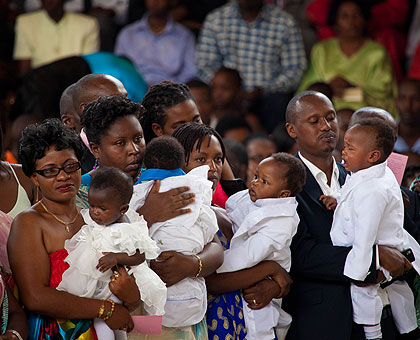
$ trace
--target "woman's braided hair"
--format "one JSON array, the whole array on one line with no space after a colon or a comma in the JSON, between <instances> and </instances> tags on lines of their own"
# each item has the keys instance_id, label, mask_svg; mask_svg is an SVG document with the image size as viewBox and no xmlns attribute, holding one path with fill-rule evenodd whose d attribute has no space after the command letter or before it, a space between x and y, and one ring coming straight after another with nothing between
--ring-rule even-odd
<instances>
[{"instance_id":1,"label":"woman's braided hair","mask_svg":"<svg viewBox=\"0 0 420 340\"><path fill-rule=\"evenodd\" d=\"M156 136L152 128L153 123L159 124L162 128L166 122L166 114L165 110L170 108L183 102L190 99L194 100L194 99L188 87L182 83L176 83L169 81L165 81L151 86L142 101L142 105L146 109L140 120L143 130L146 143L147 143Z\"/></svg>"}]
</instances>

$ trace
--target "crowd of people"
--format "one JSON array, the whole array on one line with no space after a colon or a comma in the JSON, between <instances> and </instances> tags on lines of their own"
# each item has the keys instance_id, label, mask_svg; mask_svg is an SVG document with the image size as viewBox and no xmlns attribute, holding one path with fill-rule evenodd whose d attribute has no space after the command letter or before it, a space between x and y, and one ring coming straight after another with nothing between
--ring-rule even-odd
<instances>
[{"instance_id":1,"label":"crowd of people","mask_svg":"<svg viewBox=\"0 0 420 340\"><path fill-rule=\"evenodd\" d=\"M3 36L0 59L0 292L1 320L0 339L63 340L181 339L188 340L342 339L347 340L378 339L391 340L420 339L420 66L420 1L292 0L171 1L167 0L121 1L7 0L0 4L0 30ZM133 334L133 315L162 315L161 334Z\"/></svg>"}]
</instances>

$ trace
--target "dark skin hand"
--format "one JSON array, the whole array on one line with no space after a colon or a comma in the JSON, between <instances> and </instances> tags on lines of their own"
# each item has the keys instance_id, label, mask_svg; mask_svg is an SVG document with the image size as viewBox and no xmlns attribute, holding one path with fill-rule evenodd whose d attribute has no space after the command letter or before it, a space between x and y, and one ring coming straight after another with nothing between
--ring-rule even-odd
<instances>
[{"instance_id":1,"label":"dark skin hand","mask_svg":"<svg viewBox=\"0 0 420 340\"><path fill-rule=\"evenodd\" d=\"M324 205L327 209L328 210L335 210L335 209L337 205L337 200L331 196L321 195L319 199Z\"/></svg>"},{"instance_id":2,"label":"dark skin hand","mask_svg":"<svg viewBox=\"0 0 420 340\"><path fill-rule=\"evenodd\" d=\"M137 304L140 299L140 293L135 282L135 278L127 273L124 267L120 266L113 267L114 273L118 273L118 275L112 275L109 285L111 292L121 300L124 301L125 306Z\"/></svg>"},{"instance_id":3,"label":"dark skin hand","mask_svg":"<svg viewBox=\"0 0 420 340\"><path fill-rule=\"evenodd\" d=\"M251 288L264 289L268 289L271 298L281 298L285 296L289 293L292 282L293 282L289 274L279 265L273 261L264 261L252 267L234 272L229 272L217 274L215 273L206 277L206 283L208 291L213 294L220 294L240 289L244 289L244 293L256 292L253 289L249 292L246 290ZM270 281L269 283L265 282L260 285L257 284L264 281ZM265 296L265 292L261 292L261 296ZM266 280L269 276L273 280ZM278 287L274 288L273 284ZM258 298L255 299L259 302Z\"/></svg>"},{"instance_id":4,"label":"dark skin hand","mask_svg":"<svg viewBox=\"0 0 420 340\"><path fill-rule=\"evenodd\" d=\"M189 187L181 187L169 190L168 192L159 193L160 181L156 180L150 192L149 193L143 206L136 211L145 218L149 227L154 223L158 222L162 222L183 214L189 213L191 209L185 207L194 202L195 196L193 193L186 193L189 189Z\"/></svg>"},{"instance_id":5,"label":"dark skin hand","mask_svg":"<svg viewBox=\"0 0 420 340\"><path fill-rule=\"evenodd\" d=\"M334 97L342 98L344 94L344 90L349 87L352 87L352 83L351 85L347 80L340 76L335 76L329 83L329 85L332 87L333 91Z\"/></svg>"},{"instance_id":6,"label":"dark skin hand","mask_svg":"<svg viewBox=\"0 0 420 340\"><path fill-rule=\"evenodd\" d=\"M248 288L243 290L243 296L245 300L248 304L248 307L255 310L260 309L268 305L274 297L277 297L280 293L280 289L278 285L272 280L267 279L263 280Z\"/></svg>"},{"instance_id":7,"label":"dark skin hand","mask_svg":"<svg viewBox=\"0 0 420 340\"><path fill-rule=\"evenodd\" d=\"M178 282L187 277L195 277L199 270L199 264L198 259L194 256L181 254L174 251L167 251L161 253L159 257L155 260L150 262L151 269L165 282L168 287ZM198 254L202 262L202 269L199 277L205 277L215 271L223 262L223 249L218 240L214 239L211 243L206 244L202 252Z\"/></svg>"},{"instance_id":8,"label":"dark skin hand","mask_svg":"<svg viewBox=\"0 0 420 340\"><path fill-rule=\"evenodd\" d=\"M138 251L134 255L130 256L125 253L117 253L103 252L104 256L100 258L96 267L99 271L104 272L110 269L118 264L123 265L133 266L140 265L145 259L145 254Z\"/></svg>"},{"instance_id":9,"label":"dark skin hand","mask_svg":"<svg viewBox=\"0 0 420 340\"><path fill-rule=\"evenodd\" d=\"M378 248L379 257L381 266L390 272L390 275L394 278L398 277L402 275L407 271L413 268L411 264L403 254L399 250L387 246L383 246L379 245ZM380 283L385 280L385 277L381 270L378 270L376 283ZM372 285L371 283L357 282L353 282L358 286L364 287L367 286Z\"/></svg>"},{"instance_id":10,"label":"dark skin hand","mask_svg":"<svg viewBox=\"0 0 420 340\"><path fill-rule=\"evenodd\" d=\"M290 291L291 286L293 282L289 274L280 266L271 274L271 279L266 279L258 282L254 285L250 287L243 290L243 295L246 302L247 302L250 309L260 309L264 307L270 303L273 298L282 298L288 295Z\"/></svg>"},{"instance_id":11,"label":"dark skin hand","mask_svg":"<svg viewBox=\"0 0 420 340\"><path fill-rule=\"evenodd\" d=\"M401 252L396 249L385 246L378 246L379 257L380 261L380 265L384 268L389 271L392 277L398 277L402 275L407 271L413 268L411 264Z\"/></svg>"},{"instance_id":12,"label":"dark skin hand","mask_svg":"<svg viewBox=\"0 0 420 340\"><path fill-rule=\"evenodd\" d=\"M417 193L418 194L420 194L420 180L415 180L413 183L413 188L412 186L411 190Z\"/></svg>"}]
</instances>

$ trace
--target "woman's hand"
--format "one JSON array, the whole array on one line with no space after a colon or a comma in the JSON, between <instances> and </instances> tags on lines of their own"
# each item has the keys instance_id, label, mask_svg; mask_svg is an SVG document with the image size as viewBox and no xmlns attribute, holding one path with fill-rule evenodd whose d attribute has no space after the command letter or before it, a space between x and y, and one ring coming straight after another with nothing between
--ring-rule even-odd
<instances>
[{"instance_id":1,"label":"woman's hand","mask_svg":"<svg viewBox=\"0 0 420 340\"><path fill-rule=\"evenodd\" d=\"M280 290L279 294L274 297L278 298L282 298L286 296L289 292L293 281L287 271L279 265L278 265L275 270L271 276L272 280L276 282L276 283L280 289Z\"/></svg>"},{"instance_id":2,"label":"woman's hand","mask_svg":"<svg viewBox=\"0 0 420 340\"><path fill-rule=\"evenodd\" d=\"M195 257L186 255L173 251L166 251L161 253L159 257L155 260L151 261L150 266L153 271L166 283L167 287L175 284L183 279L187 277L194 277L198 273L199 267L198 261Z\"/></svg>"},{"instance_id":3,"label":"woman's hand","mask_svg":"<svg viewBox=\"0 0 420 340\"><path fill-rule=\"evenodd\" d=\"M340 76L335 76L329 83L329 84L333 90L333 93L335 97L342 98L344 94L344 90L347 88L352 86L347 80Z\"/></svg>"},{"instance_id":4,"label":"woman's hand","mask_svg":"<svg viewBox=\"0 0 420 340\"><path fill-rule=\"evenodd\" d=\"M143 216L150 227L153 223L166 221L177 216L189 213L192 209L183 209L194 201L195 197L194 193L186 193L189 189L189 187L181 187L172 189L166 192L159 193L160 181L156 180L150 192L149 193L143 206L136 211Z\"/></svg>"},{"instance_id":5,"label":"woman's hand","mask_svg":"<svg viewBox=\"0 0 420 340\"><path fill-rule=\"evenodd\" d=\"M106 321L106 324L112 329L124 330L128 332L129 332L134 328L134 324L132 319L128 311L124 306L117 304L115 304L115 308L113 312L111 317Z\"/></svg>"},{"instance_id":6,"label":"woman's hand","mask_svg":"<svg viewBox=\"0 0 420 340\"><path fill-rule=\"evenodd\" d=\"M275 281L267 279L259 282L249 288L243 290L243 296L248 305L249 309L260 309L266 306L270 303L273 298L277 297L281 293L280 288Z\"/></svg>"},{"instance_id":7,"label":"woman's hand","mask_svg":"<svg viewBox=\"0 0 420 340\"><path fill-rule=\"evenodd\" d=\"M413 182L413 186L412 186L411 190L417 193L418 194L420 194L420 179L417 180L416 180Z\"/></svg>"},{"instance_id":8,"label":"woman's hand","mask_svg":"<svg viewBox=\"0 0 420 340\"><path fill-rule=\"evenodd\" d=\"M111 280L109 284L109 287L112 293L120 299L125 304L129 305L134 304L139 301L140 297L140 293L136 284L134 277L130 276L127 272L124 267L120 266L116 266L114 272L115 273L111 276Z\"/></svg>"}]
</instances>

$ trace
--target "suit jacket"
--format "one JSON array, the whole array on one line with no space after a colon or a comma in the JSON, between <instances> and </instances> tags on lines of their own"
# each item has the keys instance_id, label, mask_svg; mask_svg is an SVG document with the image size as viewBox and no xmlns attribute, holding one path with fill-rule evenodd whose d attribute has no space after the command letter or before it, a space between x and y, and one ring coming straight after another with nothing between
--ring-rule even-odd
<instances>
[{"instance_id":1,"label":"suit jacket","mask_svg":"<svg viewBox=\"0 0 420 340\"><path fill-rule=\"evenodd\" d=\"M297 196L300 224L291 244L292 258L291 276L294 281L290 292L283 302L284 309L292 315L293 320L286 339L300 340L315 339L331 340L364 339L364 335L362 327L353 323L352 306L350 291L350 279L343 275L345 261L350 248L346 247L333 246L331 241L330 234L333 218L333 212L326 209L319 197L323 194L318 184L310 171L306 168L306 183L301 193ZM343 184L347 173L341 164L337 164L339 171L339 183ZM376 270L372 270L365 281L370 282L376 282Z\"/></svg>"}]
</instances>

